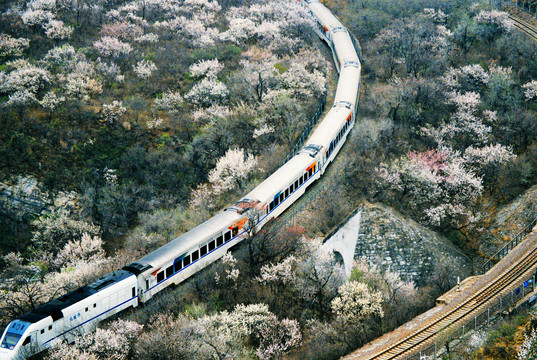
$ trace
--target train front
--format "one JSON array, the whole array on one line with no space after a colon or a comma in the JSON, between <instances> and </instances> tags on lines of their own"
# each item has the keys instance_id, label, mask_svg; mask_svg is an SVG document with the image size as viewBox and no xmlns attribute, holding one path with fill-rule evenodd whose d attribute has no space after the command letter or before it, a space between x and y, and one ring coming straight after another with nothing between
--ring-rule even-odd
<instances>
[{"instance_id":1,"label":"train front","mask_svg":"<svg viewBox=\"0 0 537 360\"><path fill-rule=\"evenodd\" d=\"M15 320L10 323L4 332L0 340L0 360L18 360L26 358L23 353L31 354L30 345L31 341L30 330L31 323L19 320Z\"/></svg>"}]
</instances>

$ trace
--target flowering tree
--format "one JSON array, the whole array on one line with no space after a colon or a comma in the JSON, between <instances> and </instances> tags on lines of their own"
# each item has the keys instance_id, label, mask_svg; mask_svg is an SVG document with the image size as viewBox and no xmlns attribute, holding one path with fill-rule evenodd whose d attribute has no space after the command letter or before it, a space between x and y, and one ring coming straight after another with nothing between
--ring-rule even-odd
<instances>
[{"instance_id":1,"label":"flowering tree","mask_svg":"<svg viewBox=\"0 0 537 360\"><path fill-rule=\"evenodd\" d=\"M101 230L96 226L86 221L72 219L66 211L54 211L35 220L33 224L36 228L32 241L37 249L48 252L58 252L66 243L80 239L84 234L88 234L92 236L98 236Z\"/></svg>"},{"instance_id":2,"label":"flowering tree","mask_svg":"<svg viewBox=\"0 0 537 360\"><path fill-rule=\"evenodd\" d=\"M146 79L150 77L154 71L158 69L156 65L152 62L147 60L143 60L132 66L135 73L138 77L142 79Z\"/></svg>"},{"instance_id":3,"label":"flowering tree","mask_svg":"<svg viewBox=\"0 0 537 360\"><path fill-rule=\"evenodd\" d=\"M55 39L66 39L70 38L74 30L72 26L66 26L63 21L59 20L49 20L49 22L44 26L45 32L48 38Z\"/></svg>"},{"instance_id":4,"label":"flowering tree","mask_svg":"<svg viewBox=\"0 0 537 360\"><path fill-rule=\"evenodd\" d=\"M244 69L241 76L253 91L251 93L255 95L254 99L259 102L262 102L265 95L275 81L275 77L277 74L276 68L274 66L275 62L273 57L266 60L256 61L242 60L241 63Z\"/></svg>"},{"instance_id":5,"label":"flowering tree","mask_svg":"<svg viewBox=\"0 0 537 360\"><path fill-rule=\"evenodd\" d=\"M163 93L161 97L155 99L154 103L155 107L159 110L167 111L172 114L177 113L180 109L184 102L183 98L179 92L166 91L168 92Z\"/></svg>"},{"instance_id":6,"label":"flowering tree","mask_svg":"<svg viewBox=\"0 0 537 360\"><path fill-rule=\"evenodd\" d=\"M535 329L532 329L531 333L528 337L528 334L524 334L524 342L520 346L517 353L517 360L533 360L537 359L537 333Z\"/></svg>"},{"instance_id":7,"label":"flowering tree","mask_svg":"<svg viewBox=\"0 0 537 360\"><path fill-rule=\"evenodd\" d=\"M237 285L237 280L240 274L240 270L236 266L237 261L229 251L221 259L221 263L223 267L222 271L215 272L215 279L218 284L225 284L226 287L231 287L235 288Z\"/></svg>"},{"instance_id":8,"label":"flowering tree","mask_svg":"<svg viewBox=\"0 0 537 360\"><path fill-rule=\"evenodd\" d=\"M352 324L359 324L365 319L372 316L377 316L382 317L384 314L382 307L383 299L382 293L373 291L365 284L355 281L349 281L340 287L338 291L338 296L332 300L331 304L332 310L338 318L342 319L345 323Z\"/></svg>"},{"instance_id":9,"label":"flowering tree","mask_svg":"<svg viewBox=\"0 0 537 360\"><path fill-rule=\"evenodd\" d=\"M395 161L390 165L382 164L376 170L379 179L391 189L403 196L402 200L412 208L423 211L422 215L427 222L437 225L446 218L450 218L457 224L464 223L469 219L473 219L470 207L481 193L483 189L481 179L477 177L469 170L460 157L449 153L432 150L425 152L410 152L405 156Z\"/></svg>"},{"instance_id":10,"label":"flowering tree","mask_svg":"<svg viewBox=\"0 0 537 360\"><path fill-rule=\"evenodd\" d=\"M103 25L103 26L100 32L102 36L104 36L126 40L132 40L139 37L143 36L143 29L139 25L126 21L123 22L115 21L111 23Z\"/></svg>"},{"instance_id":11,"label":"flowering tree","mask_svg":"<svg viewBox=\"0 0 537 360\"><path fill-rule=\"evenodd\" d=\"M110 104L103 104L102 117L106 122L111 123L115 122L116 121L127 112L127 108L123 106L122 101L114 101Z\"/></svg>"},{"instance_id":12,"label":"flowering tree","mask_svg":"<svg viewBox=\"0 0 537 360\"><path fill-rule=\"evenodd\" d=\"M190 91L186 94L186 98L195 104L202 107L209 107L215 104L221 104L225 102L228 96L229 92L225 84L217 80L217 75L223 68L223 67L216 58L215 60L202 61L198 63L194 64L190 67L190 72L193 76L202 77L201 81L197 82Z\"/></svg>"},{"instance_id":13,"label":"flowering tree","mask_svg":"<svg viewBox=\"0 0 537 360\"><path fill-rule=\"evenodd\" d=\"M133 50L132 46L129 44L121 41L117 38L108 36L103 36L101 39L94 42L93 46L100 55L110 57L119 58L132 52Z\"/></svg>"},{"instance_id":14,"label":"flowering tree","mask_svg":"<svg viewBox=\"0 0 537 360\"><path fill-rule=\"evenodd\" d=\"M294 95L299 98L309 98L314 97L319 98L326 92L326 79L323 73L316 70L311 72L306 69L307 64L297 62L293 62L287 71L282 74L283 86L291 89Z\"/></svg>"},{"instance_id":15,"label":"flowering tree","mask_svg":"<svg viewBox=\"0 0 537 360\"><path fill-rule=\"evenodd\" d=\"M30 40L25 38L14 38L8 34L0 34L0 56L6 57L9 56L22 56L23 51L29 47Z\"/></svg>"},{"instance_id":16,"label":"flowering tree","mask_svg":"<svg viewBox=\"0 0 537 360\"><path fill-rule=\"evenodd\" d=\"M345 272L343 266L335 263L335 259L333 253L324 251L320 248L320 241L312 241L307 247L304 255L297 265L296 276L293 281L295 287L306 302L320 319L324 319L328 318L331 310L331 302L337 295L337 290L343 283L345 279Z\"/></svg>"},{"instance_id":17,"label":"flowering tree","mask_svg":"<svg viewBox=\"0 0 537 360\"><path fill-rule=\"evenodd\" d=\"M3 93L23 92L25 91L31 93L35 96L39 90L43 89L47 84L51 82L51 75L49 71L31 64L26 60L15 60L7 63L8 67L12 69L10 72L0 71L0 92Z\"/></svg>"},{"instance_id":18,"label":"flowering tree","mask_svg":"<svg viewBox=\"0 0 537 360\"><path fill-rule=\"evenodd\" d=\"M45 359L49 360L83 359L94 360L102 360L106 359L117 360L126 360L137 337L142 330L143 326L133 321L116 320L109 325L107 329L98 328L95 332L81 335L76 337L74 345L70 346L63 342L59 341L55 342Z\"/></svg>"},{"instance_id":19,"label":"flowering tree","mask_svg":"<svg viewBox=\"0 0 537 360\"><path fill-rule=\"evenodd\" d=\"M69 241L57 255L53 263L60 268L67 266L71 266L80 262L87 262L85 263L97 262L103 260L105 255L104 251L102 247L103 243L100 237L95 236L93 237L86 233L85 232L80 240Z\"/></svg>"},{"instance_id":20,"label":"flowering tree","mask_svg":"<svg viewBox=\"0 0 537 360\"><path fill-rule=\"evenodd\" d=\"M526 100L528 101L537 98L537 81L535 80L534 80L530 82L523 85L522 87L524 90L524 95Z\"/></svg>"},{"instance_id":21,"label":"flowering tree","mask_svg":"<svg viewBox=\"0 0 537 360\"><path fill-rule=\"evenodd\" d=\"M209 181L213 186L213 190L216 194L233 189L237 188L241 189L250 174L255 168L257 161L253 155L244 153L246 152L242 149L237 148L233 149L229 149L223 157L218 160L216 166L209 174Z\"/></svg>"},{"instance_id":22,"label":"flowering tree","mask_svg":"<svg viewBox=\"0 0 537 360\"><path fill-rule=\"evenodd\" d=\"M486 41L491 42L499 36L503 34L511 31L514 27L513 21L509 18L509 14L505 12L496 10L489 11L482 11L473 18L478 23L478 32L481 38Z\"/></svg>"},{"instance_id":23,"label":"flowering tree","mask_svg":"<svg viewBox=\"0 0 537 360\"><path fill-rule=\"evenodd\" d=\"M229 359L236 358L245 340L249 338L255 338L259 344L256 350L256 355L263 359L271 359L280 358L285 352L301 343L301 336L297 321L285 319L280 322L275 315L268 310L268 306L264 304L256 304L246 305L238 304L232 312L225 311L211 316L204 316L197 321L197 331L199 335L198 341L204 345L200 350L222 359Z\"/></svg>"}]
</instances>

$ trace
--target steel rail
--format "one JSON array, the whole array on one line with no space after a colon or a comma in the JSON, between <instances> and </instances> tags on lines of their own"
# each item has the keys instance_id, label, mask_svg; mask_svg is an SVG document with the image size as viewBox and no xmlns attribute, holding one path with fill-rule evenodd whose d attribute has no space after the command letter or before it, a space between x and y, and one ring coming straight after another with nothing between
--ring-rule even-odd
<instances>
[{"instance_id":1,"label":"steel rail","mask_svg":"<svg viewBox=\"0 0 537 360\"><path fill-rule=\"evenodd\" d=\"M528 35L535 40L537 40L537 27L536 27L525 21L516 16L509 14L509 18L513 21L515 27L522 31Z\"/></svg>"},{"instance_id":2,"label":"steel rail","mask_svg":"<svg viewBox=\"0 0 537 360\"><path fill-rule=\"evenodd\" d=\"M394 344L375 354L364 358L368 360L400 359L416 351L428 341L437 336L441 331L454 324L463 320L473 313L481 309L491 300L505 291L518 279L534 267L537 263L537 248L534 248L531 252L511 266L499 276L486 286L463 302L455 306L447 312L439 315L431 320L424 326Z\"/></svg>"}]
</instances>

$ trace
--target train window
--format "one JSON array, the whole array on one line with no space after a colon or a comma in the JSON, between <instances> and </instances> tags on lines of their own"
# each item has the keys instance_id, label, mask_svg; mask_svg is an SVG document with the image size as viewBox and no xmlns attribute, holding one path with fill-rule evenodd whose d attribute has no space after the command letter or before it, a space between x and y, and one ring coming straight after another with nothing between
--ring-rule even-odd
<instances>
[{"instance_id":1,"label":"train window","mask_svg":"<svg viewBox=\"0 0 537 360\"><path fill-rule=\"evenodd\" d=\"M289 192L292 193L293 192L295 188L294 187L294 183L292 184L291 185L289 189Z\"/></svg>"},{"instance_id":2,"label":"train window","mask_svg":"<svg viewBox=\"0 0 537 360\"><path fill-rule=\"evenodd\" d=\"M190 255L188 255L184 257L183 261L183 265L184 267L188 266L191 262L191 260Z\"/></svg>"},{"instance_id":3,"label":"train window","mask_svg":"<svg viewBox=\"0 0 537 360\"><path fill-rule=\"evenodd\" d=\"M271 202L269 205L269 211L272 211L274 208L274 202Z\"/></svg>"},{"instance_id":4,"label":"train window","mask_svg":"<svg viewBox=\"0 0 537 360\"><path fill-rule=\"evenodd\" d=\"M96 308L96 303L94 303L93 306L93 308Z\"/></svg>"},{"instance_id":5,"label":"train window","mask_svg":"<svg viewBox=\"0 0 537 360\"><path fill-rule=\"evenodd\" d=\"M239 231L238 227L235 227L232 229L232 233L233 237L238 235L238 231ZM226 241L228 241L227 239Z\"/></svg>"},{"instance_id":6,"label":"train window","mask_svg":"<svg viewBox=\"0 0 537 360\"><path fill-rule=\"evenodd\" d=\"M173 275L173 266L174 265L170 266L166 269L166 277L169 277Z\"/></svg>"},{"instance_id":7,"label":"train window","mask_svg":"<svg viewBox=\"0 0 537 360\"><path fill-rule=\"evenodd\" d=\"M299 180L296 180L294 184L295 189L297 189L299 186Z\"/></svg>"},{"instance_id":8,"label":"train window","mask_svg":"<svg viewBox=\"0 0 537 360\"><path fill-rule=\"evenodd\" d=\"M298 181L300 186L301 185L303 184L303 177L301 176Z\"/></svg>"},{"instance_id":9,"label":"train window","mask_svg":"<svg viewBox=\"0 0 537 360\"><path fill-rule=\"evenodd\" d=\"M197 250L195 251L191 254L192 262L194 262L198 260L199 258L199 251Z\"/></svg>"},{"instance_id":10,"label":"train window","mask_svg":"<svg viewBox=\"0 0 537 360\"><path fill-rule=\"evenodd\" d=\"M231 231L227 231L225 234L225 240L226 242L230 240L231 240L232 236Z\"/></svg>"},{"instance_id":11,"label":"train window","mask_svg":"<svg viewBox=\"0 0 537 360\"><path fill-rule=\"evenodd\" d=\"M217 245L218 247L222 245L224 242L223 235L221 235L217 237Z\"/></svg>"},{"instance_id":12,"label":"train window","mask_svg":"<svg viewBox=\"0 0 537 360\"><path fill-rule=\"evenodd\" d=\"M22 346L26 346L26 345L30 344L31 337L29 336L27 336L24 341L23 340Z\"/></svg>"},{"instance_id":13,"label":"train window","mask_svg":"<svg viewBox=\"0 0 537 360\"><path fill-rule=\"evenodd\" d=\"M45 330L43 329L41 329L40 332L40 334L44 334Z\"/></svg>"},{"instance_id":14,"label":"train window","mask_svg":"<svg viewBox=\"0 0 537 360\"><path fill-rule=\"evenodd\" d=\"M311 177L313 173L313 169L310 169L308 174L309 176L307 177Z\"/></svg>"},{"instance_id":15,"label":"train window","mask_svg":"<svg viewBox=\"0 0 537 360\"><path fill-rule=\"evenodd\" d=\"M279 197L279 201L280 203L283 202L284 198L285 200L284 193L281 193Z\"/></svg>"},{"instance_id":16,"label":"train window","mask_svg":"<svg viewBox=\"0 0 537 360\"><path fill-rule=\"evenodd\" d=\"M278 206L280 202L279 197L274 200L275 206Z\"/></svg>"},{"instance_id":17,"label":"train window","mask_svg":"<svg viewBox=\"0 0 537 360\"><path fill-rule=\"evenodd\" d=\"M182 269L182 260L179 259L181 258L176 258L174 261L174 273L176 273Z\"/></svg>"},{"instance_id":18,"label":"train window","mask_svg":"<svg viewBox=\"0 0 537 360\"><path fill-rule=\"evenodd\" d=\"M149 290L149 280L146 280L146 290Z\"/></svg>"},{"instance_id":19,"label":"train window","mask_svg":"<svg viewBox=\"0 0 537 360\"><path fill-rule=\"evenodd\" d=\"M158 273L157 276L157 282L160 282L164 280L164 271L162 271Z\"/></svg>"},{"instance_id":20,"label":"train window","mask_svg":"<svg viewBox=\"0 0 537 360\"><path fill-rule=\"evenodd\" d=\"M208 250L211 251L215 249L216 247L216 240L211 240L213 241L209 242L208 246Z\"/></svg>"},{"instance_id":21,"label":"train window","mask_svg":"<svg viewBox=\"0 0 537 360\"><path fill-rule=\"evenodd\" d=\"M136 293L135 288L134 286L132 289L132 297L135 297ZM87 307L86 310L87 312Z\"/></svg>"},{"instance_id":22,"label":"train window","mask_svg":"<svg viewBox=\"0 0 537 360\"><path fill-rule=\"evenodd\" d=\"M87 306L85 309L85 312L88 312L89 310L89 308Z\"/></svg>"},{"instance_id":23,"label":"train window","mask_svg":"<svg viewBox=\"0 0 537 360\"><path fill-rule=\"evenodd\" d=\"M284 197L287 198L289 195L289 189L287 189L286 188Z\"/></svg>"},{"instance_id":24,"label":"train window","mask_svg":"<svg viewBox=\"0 0 537 360\"><path fill-rule=\"evenodd\" d=\"M49 331L52 330L52 325L48 326L48 329Z\"/></svg>"},{"instance_id":25,"label":"train window","mask_svg":"<svg viewBox=\"0 0 537 360\"><path fill-rule=\"evenodd\" d=\"M203 256L207 254L207 245L203 245L200 249L200 256Z\"/></svg>"}]
</instances>

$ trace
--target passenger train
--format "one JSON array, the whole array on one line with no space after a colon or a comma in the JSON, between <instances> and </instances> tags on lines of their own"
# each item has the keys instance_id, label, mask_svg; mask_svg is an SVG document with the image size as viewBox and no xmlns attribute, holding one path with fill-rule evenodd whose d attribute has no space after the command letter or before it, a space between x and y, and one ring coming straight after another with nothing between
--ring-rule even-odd
<instances>
[{"instance_id":1,"label":"passenger train","mask_svg":"<svg viewBox=\"0 0 537 360\"><path fill-rule=\"evenodd\" d=\"M157 293L172 284L178 284L220 258L232 247L247 237L253 230L262 228L269 220L278 216L303 194L309 186L321 177L344 143L355 120L360 82L361 64L351 37L346 28L319 0L300 0L317 24L315 31L331 47L339 78L333 106L297 155L292 158L258 186L230 207L148 255L98 280L43 305L11 322L4 331L0 341L0 360L21 359L50 347L54 339L70 341L78 334L93 331L99 322L130 307L135 307L150 300Z\"/></svg>"}]
</instances>

